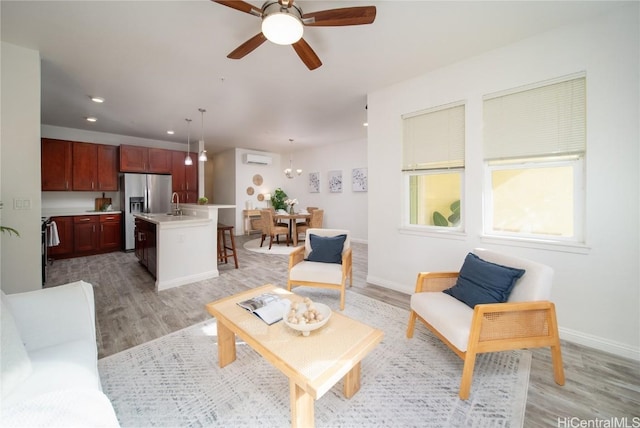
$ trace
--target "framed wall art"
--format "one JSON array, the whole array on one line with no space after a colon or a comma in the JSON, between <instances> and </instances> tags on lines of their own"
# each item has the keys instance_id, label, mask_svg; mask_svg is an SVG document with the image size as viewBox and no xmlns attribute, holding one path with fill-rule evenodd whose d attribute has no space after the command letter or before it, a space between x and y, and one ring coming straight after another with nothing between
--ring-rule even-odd
<instances>
[{"instance_id":1,"label":"framed wall art","mask_svg":"<svg viewBox=\"0 0 640 428\"><path fill-rule=\"evenodd\" d=\"M368 183L367 168L356 168L352 170L352 191L357 192L367 192L368 188Z\"/></svg>"},{"instance_id":2,"label":"framed wall art","mask_svg":"<svg viewBox=\"0 0 640 428\"><path fill-rule=\"evenodd\" d=\"M338 193L342 192L342 170L337 170L335 171L329 171L328 176L329 192L334 193Z\"/></svg>"},{"instance_id":3,"label":"framed wall art","mask_svg":"<svg viewBox=\"0 0 640 428\"><path fill-rule=\"evenodd\" d=\"M319 193L320 191L320 181L319 172L311 172L313 173L309 173L309 176L308 189L310 193Z\"/></svg>"}]
</instances>

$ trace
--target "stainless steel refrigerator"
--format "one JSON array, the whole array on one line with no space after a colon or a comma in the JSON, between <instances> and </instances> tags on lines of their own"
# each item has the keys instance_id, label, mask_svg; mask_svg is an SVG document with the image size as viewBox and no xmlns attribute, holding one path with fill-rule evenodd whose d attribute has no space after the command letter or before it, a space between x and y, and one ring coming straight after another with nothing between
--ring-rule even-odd
<instances>
[{"instance_id":1,"label":"stainless steel refrigerator","mask_svg":"<svg viewBox=\"0 0 640 428\"><path fill-rule=\"evenodd\" d=\"M120 177L121 183L120 191L121 199L121 209L125 212L124 231L124 236L125 250L127 251L135 249L135 237L134 235L135 223L133 215L137 213L161 213L165 214L171 212L172 179L171 175L143 174L126 173Z\"/></svg>"}]
</instances>

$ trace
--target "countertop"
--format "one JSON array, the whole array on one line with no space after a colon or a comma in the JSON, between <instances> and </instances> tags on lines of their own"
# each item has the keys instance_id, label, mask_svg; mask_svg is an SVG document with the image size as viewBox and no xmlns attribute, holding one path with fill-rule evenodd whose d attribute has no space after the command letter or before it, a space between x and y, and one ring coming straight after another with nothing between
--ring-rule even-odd
<instances>
[{"instance_id":1,"label":"countertop","mask_svg":"<svg viewBox=\"0 0 640 428\"><path fill-rule=\"evenodd\" d=\"M177 226L183 224L187 225L188 224L206 224L211 222L212 220L208 218L194 216L182 215L154 214L134 214L134 218L139 218L148 222L160 225L166 225L171 224Z\"/></svg>"},{"instance_id":2,"label":"countertop","mask_svg":"<svg viewBox=\"0 0 640 428\"><path fill-rule=\"evenodd\" d=\"M64 208L60 209L56 208L57 209L42 209L41 215L44 217L67 216L99 215L106 214L121 214L122 212L118 210L102 211L97 211L89 209L75 208Z\"/></svg>"}]
</instances>

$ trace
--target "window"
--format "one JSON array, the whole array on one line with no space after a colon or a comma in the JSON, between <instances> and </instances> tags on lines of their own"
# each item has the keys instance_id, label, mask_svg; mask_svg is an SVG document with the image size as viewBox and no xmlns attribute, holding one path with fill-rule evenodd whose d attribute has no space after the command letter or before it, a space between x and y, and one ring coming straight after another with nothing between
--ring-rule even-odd
<instances>
[{"instance_id":1,"label":"window","mask_svg":"<svg viewBox=\"0 0 640 428\"><path fill-rule=\"evenodd\" d=\"M581 243L584 239L584 157L586 149L586 84L584 76L506 94L485 97L483 105L484 109L485 197L484 227L486 235L494 235Z\"/></svg>"},{"instance_id":2,"label":"window","mask_svg":"<svg viewBox=\"0 0 640 428\"><path fill-rule=\"evenodd\" d=\"M459 104L445 106L403 116L403 172L405 180L405 213L404 226L431 228L446 228L462 229L461 206L464 164L465 120L465 105Z\"/></svg>"}]
</instances>

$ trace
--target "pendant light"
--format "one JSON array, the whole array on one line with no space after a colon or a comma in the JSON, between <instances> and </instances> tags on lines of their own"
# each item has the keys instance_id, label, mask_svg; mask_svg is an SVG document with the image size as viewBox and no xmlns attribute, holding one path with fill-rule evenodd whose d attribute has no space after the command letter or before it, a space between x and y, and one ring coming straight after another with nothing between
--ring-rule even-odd
<instances>
[{"instance_id":1,"label":"pendant light","mask_svg":"<svg viewBox=\"0 0 640 428\"><path fill-rule=\"evenodd\" d=\"M192 120L188 118L184 120L187 122L188 128L188 147L186 156L184 162L185 165L189 166L193 164L192 157L191 159L190 152L190 124Z\"/></svg>"},{"instance_id":2,"label":"pendant light","mask_svg":"<svg viewBox=\"0 0 640 428\"><path fill-rule=\"evenodd\" d=\"M204 162L208 160L207 158L206 151L204 148L204 114L206 111L205 109L199 108L200 113L201 111L202 123L202 130L200 143L202 147L202 150L199 155L198 160Z\"/></svg>"},{"instance_id":3,"label":"pendant light","mask_svg":"<svg viewBox=\"0 0 640 428\"><path fill-rule=\"evenodd\" d=\"M289 167L290 168L286 168L284 171L285 176L290 179L294 178L294 171L292 165L292 155L290 152ZM295 173L299 176L303 173L302 169L297 169L296 168ZM293 139L289 139L290 142L293 146Z\"/></svg>"}]
</instances>

